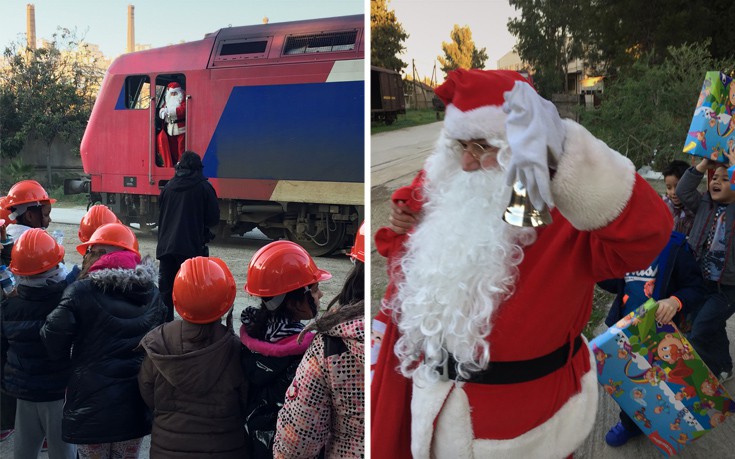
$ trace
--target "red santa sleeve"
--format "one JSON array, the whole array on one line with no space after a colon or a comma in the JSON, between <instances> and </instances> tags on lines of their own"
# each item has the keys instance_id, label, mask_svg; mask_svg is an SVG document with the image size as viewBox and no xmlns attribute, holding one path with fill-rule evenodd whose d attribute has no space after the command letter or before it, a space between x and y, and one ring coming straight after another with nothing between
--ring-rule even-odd
<instances>
[{"instance_id":1,"label":"red santa sleeve","mask_svg":"<svg viewBox=\"0 0 735 459\"><path fill-rule=\"evenodd\" d=\"M399 188L395 190L391 197L392 201L396 203L400 201L404 202L411 212L418 213L421 211L423 203L423 190L425 173L422 169L415 177L410 185ZM376 249L380 255L389 258L399 256L406 239L407 234L400 235L396 233L391 229L387 227L383 227L377 231L374 238Z\"/></svg>"},{"instance_id":2,"label":"red santa sleeve","mask_svg":"<svg viewBox=\"0 0 735 459\"><path fill-rule=\"evenodd\" d=\"M621 277L624 273L647 267L660 252L669 240L673 225L672 216L663 200L649 184L636 173L634 164L626 157L613 150L574 121L564 120L566 131L564 150L551 185L556 207L573 227L583 232L581 237L588 237L591 245L588 262L598 278L603 279Z\"/></svg>"},{"instance_id":3,"label":"red santa sleeve","mask_svg":"<svg viewBox=\"0 0 735 459\"><path fill-rule=\"evenodd\" d=\"M183 121L185 119L186 113L186 106L185 101L181 101L183 102L176 108L176 114L177 120Z\"/></svg>"}]
</instances>

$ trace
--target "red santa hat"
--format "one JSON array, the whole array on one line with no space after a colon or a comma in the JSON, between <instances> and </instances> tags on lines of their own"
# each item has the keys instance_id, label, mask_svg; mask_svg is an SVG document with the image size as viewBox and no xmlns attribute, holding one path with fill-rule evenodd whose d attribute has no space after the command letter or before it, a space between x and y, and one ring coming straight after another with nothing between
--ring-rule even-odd
<instances>
[{"instance_id":1,"label":"red santa hat","mask_svg":"<svg viewBox=\"0 0 735 459\"><path fill-rule=\"evenodd\" d=\"M516 81L520 81L530 84L522 75L515 71L499 70L457 69L449 73L444 83L435 89L435 93L444 103L446 108L444 126L445 134L450 138L467 140L474 139L486 139L504 137L506 115L502 110L505 92L512 90Z\"/></svg>"},{"instance_id":2,"label":"red santa hat","mask_svg":"<svg viewBox=\"0 0 735 459\"><path fill-rule=\"evenodd\" d=\"M179 83L177 82L172 82L167 85L167 89L169 90L174 89L181 89L181 87Z\"/></svg>"}]
</instances>

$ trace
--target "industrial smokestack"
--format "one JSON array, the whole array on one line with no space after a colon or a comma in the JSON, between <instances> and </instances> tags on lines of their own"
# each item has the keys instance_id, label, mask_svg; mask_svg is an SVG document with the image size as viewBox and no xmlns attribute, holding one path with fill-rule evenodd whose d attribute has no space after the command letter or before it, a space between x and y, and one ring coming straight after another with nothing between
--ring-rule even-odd
<instances>
[{"instance_id":1,"label":"industrial smokestack","mask_svg":"<svg viewBox=\"0 0 735 459\"><path fill-rule=\"evenodd\" d=\"M128 4L128 17L127 40L127 52L134 52L135 50L134 22L134 5Z\"/></svg>"},{"instance_id":2,"label":"industrial smokestack","mask_svg":"<svg viewBox=\"0 0 735 459\"><path fill-rule=\"evenodd\" d=\"M27 48L32 49L36 49L36 37L35 14L35 6L32 4L27 4Z\"/></svg>"}]
</instances>

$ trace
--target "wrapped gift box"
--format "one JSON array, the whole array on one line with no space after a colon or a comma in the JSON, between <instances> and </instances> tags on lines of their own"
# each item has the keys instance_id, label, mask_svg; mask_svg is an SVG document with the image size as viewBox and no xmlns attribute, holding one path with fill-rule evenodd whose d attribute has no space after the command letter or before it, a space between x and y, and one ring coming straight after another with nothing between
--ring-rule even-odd
<instances>
[{"instance_id":1,"label":"wrapped gift box","mask_svg":"<svg viewBox=\"0 0 735 459\"><path fill-rule=\"evenodd\" d=\"M735 98L735 85L732 78L722 73L715 71L709 71L706 75L688 132L684 146L683 151L692 155L703 157L725 163L729 162L722 152L727 150L735 152Z\"/></svg>"},{"instance_id":2,"label":"wrapped gift box","mask_svg":"<svg viewBox=\"0 0 735 459\"><path fill-rule=\"evenodd\" d=\"M672 324L661 325L655 321L656 302L652 299L589 343L590 348L596 359L598 380L605 390L636 423L660 451L669 456L677 453L687 444L699 438L735 413L735 403L680 331Z\"/></svg>"},{"instance_id":3,"label":"wrapped gift box","mask_svg":"<svg viewBox=\"0 0 735 459\"><path fill-rule=\"evenodd\" d=\"M732 190L735 190L735 166L731 166L728 170L728 174L730 186Z\"/></svg>"}]
</instances>

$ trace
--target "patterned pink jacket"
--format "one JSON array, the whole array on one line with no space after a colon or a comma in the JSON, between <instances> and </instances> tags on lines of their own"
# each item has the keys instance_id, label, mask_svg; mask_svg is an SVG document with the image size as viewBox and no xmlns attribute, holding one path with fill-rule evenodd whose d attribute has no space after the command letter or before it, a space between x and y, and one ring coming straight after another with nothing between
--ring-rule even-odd
<instances>
[{"instance_id":1,"label":"patterned pink jacket","mask_svg":"<svg viewBox=\"0 0 735 459\"><path fill-rule=\"evenodd\" d=\"M325 333L316 335L304 356L293 381L286 393L285 404L279 413L274 448L274 458L305 458L316 457L323 448L326 458L364 458L364 319L360 318L338 324Z\"/></svg>"}]
</instances>

